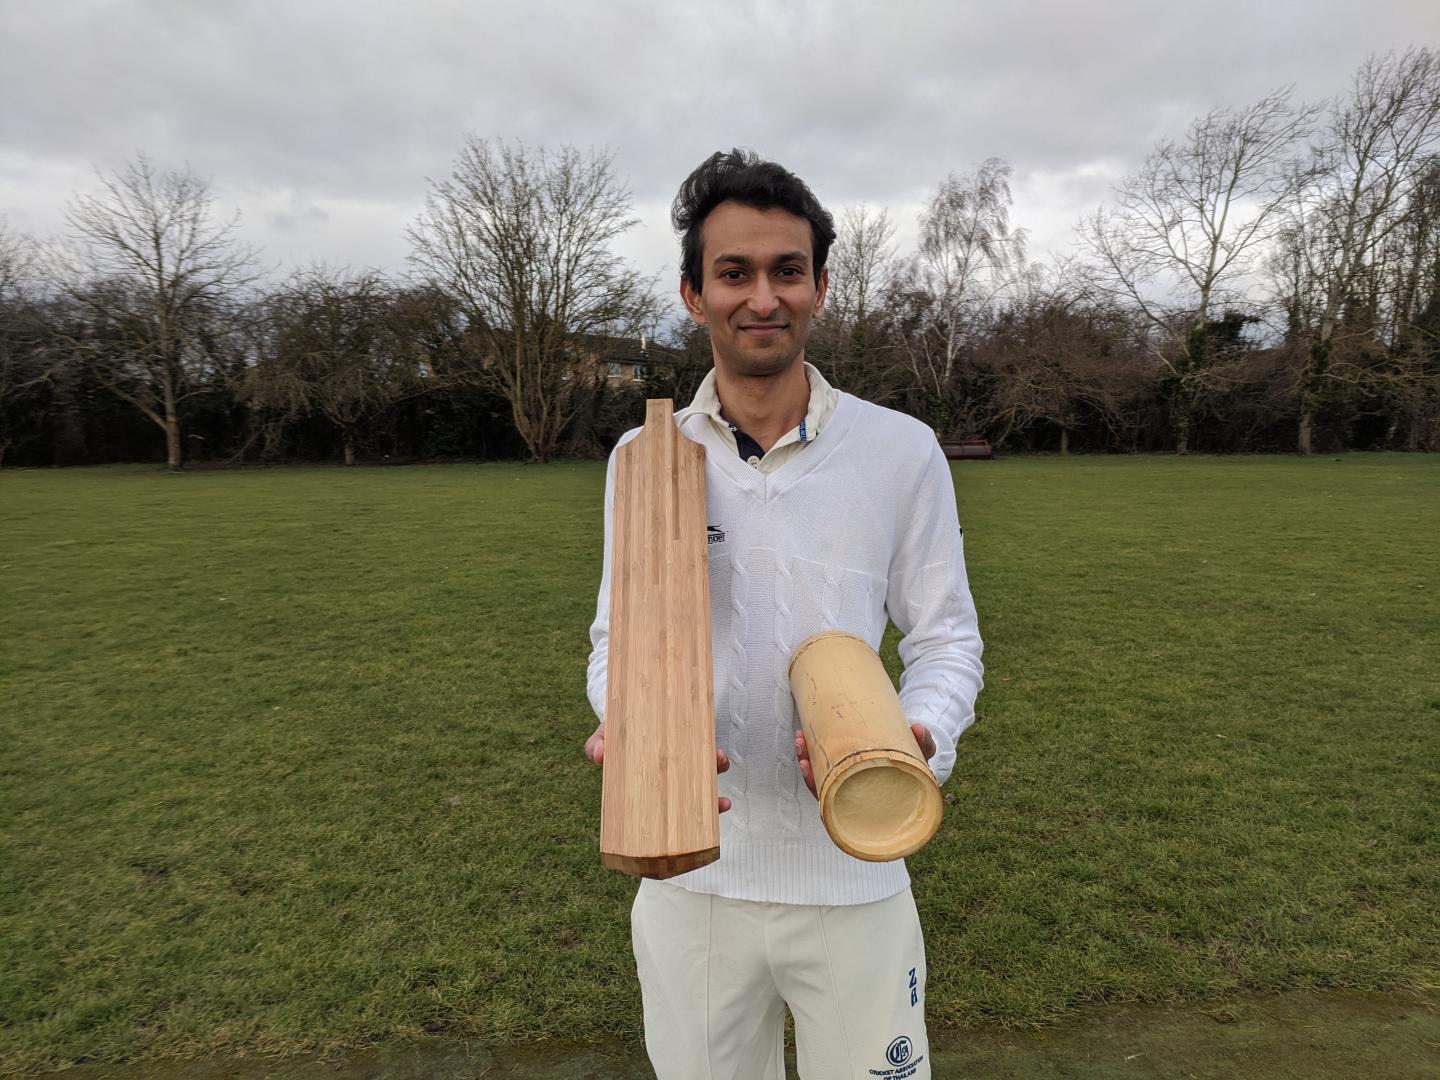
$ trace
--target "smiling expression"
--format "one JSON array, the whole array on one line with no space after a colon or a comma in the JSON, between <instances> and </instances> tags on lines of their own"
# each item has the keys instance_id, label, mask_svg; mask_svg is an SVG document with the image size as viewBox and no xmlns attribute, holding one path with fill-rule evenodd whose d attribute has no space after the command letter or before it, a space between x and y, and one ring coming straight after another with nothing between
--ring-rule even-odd
<instances>
[{"instance_id":1,"label":"smiling expression","mask_svg":"<svg viewBox=\"0 0 1440 1080\"><path fill-rule=\"evenodd\" d=\"M778 208L758 209L733 202L720 203L705 219L702 229L703 290L697 292L682 277L681 296L697 324L709 327L716 364L730 374L750 377L780 375L802 358L812 319L821 312L829 272L822 271L818 287L813 272L811 227L807 220Z\"/></svg>"}]
</instances>

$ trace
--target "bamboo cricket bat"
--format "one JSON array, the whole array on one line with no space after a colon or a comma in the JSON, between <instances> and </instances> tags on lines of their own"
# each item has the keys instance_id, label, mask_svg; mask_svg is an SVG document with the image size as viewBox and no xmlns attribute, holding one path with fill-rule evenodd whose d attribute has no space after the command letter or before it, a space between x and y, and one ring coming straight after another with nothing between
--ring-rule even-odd
<instances>
[{"instance_id":1,"label":"bamboo cricket bat","mask_svg":"<svg viewBox=\"0 0 1440 1080\"><path fill-rule=\"evenodd\" d=\"M670 399L649 400L642 434L617 450L612 530L610 627L600 843L602 865L633 875L664 878L703 866L719 857L719 834L703 447L679 434Z\"/></svg>"}]
</instances>

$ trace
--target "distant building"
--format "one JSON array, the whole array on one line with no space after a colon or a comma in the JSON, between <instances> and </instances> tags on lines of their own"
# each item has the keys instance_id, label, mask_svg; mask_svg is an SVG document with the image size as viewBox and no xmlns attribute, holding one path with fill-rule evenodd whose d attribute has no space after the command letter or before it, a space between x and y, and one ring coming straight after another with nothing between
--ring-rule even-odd
<instances>
[{"instance_id":1,"label":"distant building","mask_svg":"<svg viewBox=\"0 0 1440 1080\"><path fill-rule=\"evenodd\" d=\"M583 363L587 365L603 365L605 378L612 382L642 385L653 375L655 367L672 367L684 359L683 354L672 349L657 345L643 334L638 340L598 335L594 335L577 344Z\"/></svg>"}]
</instances>

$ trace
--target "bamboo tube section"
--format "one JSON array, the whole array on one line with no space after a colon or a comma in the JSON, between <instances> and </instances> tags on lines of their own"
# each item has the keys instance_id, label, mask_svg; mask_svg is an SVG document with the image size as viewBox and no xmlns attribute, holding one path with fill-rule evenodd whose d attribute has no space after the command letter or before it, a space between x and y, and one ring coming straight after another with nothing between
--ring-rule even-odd
<instances>
[{"instance_id":1,"label":"bamboo tube section","mask_svg":"<svg viewBox=\"0 0 1440 1080\"><path fill-rule=\"evenodd\" d=\"M670 399L648 401L643 432L617 451L611 545L611 604L600 839L602 865L633 875L666 878L717 860L719 845L704 461L704 449L678 432Z\"/></svg>"},{"instance_id":2,"label":"bamboo tube section","mask_svg":"<svg viewBox=\"0 0 1440 1080\"><path fill-rule=\"evenodd\" d=\"M849 855L868 861L889 861L913 854L933 837L942 822L943 806L940 791L901 709L899 699L879 656L864 640L844 632L832 631L812 635L799 646L790 662L790 682L808 746L822 820L832 840Z\"/></svg>"}]
</instances>

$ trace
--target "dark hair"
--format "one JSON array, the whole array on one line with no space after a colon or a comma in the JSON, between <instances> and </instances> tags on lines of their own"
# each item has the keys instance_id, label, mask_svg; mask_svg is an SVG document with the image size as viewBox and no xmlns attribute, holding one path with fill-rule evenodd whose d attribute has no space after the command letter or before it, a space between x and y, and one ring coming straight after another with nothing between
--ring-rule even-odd
<instances>
[{"instance_id":1,"label":"dark hair","mask_svg":"<svg viewBox=\"0 0 1440 1080\"><path fill-rule=\"evenodd\" d=\"M703 278L701 230L706 217L721 203L730 201L761 210L779 208L806 219L811 225L813 269L817 285L836 234L832 217L822 206L805 183L777 163L761 160L754 152L737 148L729 152L716 152L691 173L682 184L672 206L672 224L682 240L681 274L697 292L701 291Z\"/></svg>"}]
</instances>

